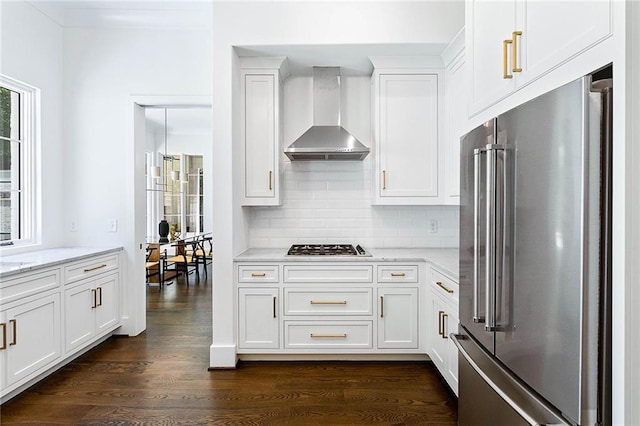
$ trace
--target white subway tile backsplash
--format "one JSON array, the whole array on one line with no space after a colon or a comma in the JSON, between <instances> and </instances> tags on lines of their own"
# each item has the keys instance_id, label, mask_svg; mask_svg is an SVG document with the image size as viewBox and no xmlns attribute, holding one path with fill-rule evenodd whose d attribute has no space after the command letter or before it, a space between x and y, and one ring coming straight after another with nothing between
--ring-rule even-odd
<instances>
[{"instance_id":1,"label":"white subway tile backsplash","mask_svg":"<svg viewBox=\"0 0 640 426\"><path fill-rule=\"evenodd\" d=\"M301 243L357 243L367 247L391 248L410 247L458 247L458 225L459 215L457 206L371 206L371 190L370 159L361 162L303 162L291 163L287 161L283 163L282 190L283 205L279 207L252 207L249 216L249 243L250 247L282 248ZM432 219L437 221L437 232L431 233L429 223Z\"/></svg>"}]
</instances>

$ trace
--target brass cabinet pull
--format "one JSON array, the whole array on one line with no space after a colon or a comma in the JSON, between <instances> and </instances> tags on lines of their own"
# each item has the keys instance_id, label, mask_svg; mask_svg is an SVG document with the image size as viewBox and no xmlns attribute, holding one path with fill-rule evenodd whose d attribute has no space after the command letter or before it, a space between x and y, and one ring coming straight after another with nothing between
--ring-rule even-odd
<instances>
[{"instance_id":1,"label":"brass cabinet pull","mask_svg":"<svg viewBox=\"0 0 640 426\"><path fill-rule=\"evenodd\" d=\"M522 68L518 67L517 64L517 37L522 35L522 31L516 31L512 32L512 72L522 72Z\"/></svg>"},{"instance_id":2,"label":"brass cabinet pull","mask_svg":"<svg viewBox=\"0 0 640 426\"><path fill-rule=\"evenodd\" d=\"M253 277L265 277L266 275L266 273L262 272L263 273L257 272L255 272L250 275Z\"/></svg>"},{"instance_id":3,"label":"brass cabinet pull","mask_svg":"<svg viewBox=\"0 0 640 426\"><path fill-rule=\"evenodd\" d=\"M270 170L269 173L269 190L272 190L272 179L273 171Z\"/></svg>"},{"instance_id":4,"label":"brass cabinet pull","mask_svg":"<svg viewBox=\"0 0 640 426\"><path fill-rule=\"evenodd\" d=\"M320 301L312 300L311 299L310 304L315 305L346 305L347 303L347 301L346 300L340 301Z\"/></svg>"},{"instance_id":5,"label":"brass cabinet pull","mask_svg":"<svg viewBox=\"0 0 640 426\"><path fill-rule=\"evenodd\" d=\"M452 290L443 285L443 283L439 281L437 281L436 284L437 285L443 289L445 291L450 294L454 293L454 290Z\"/></svg>"},{"instance_id":6,"label":"brass cabinet pull","mask_svg":"<svg viewBox=\"0 0 640 426\"><path fill-rule=\"evenodd\" d=\"M91 289L92 295L93 303L91 307L93 309L95 309L97 306L97 294L96 289Z\"/></svg>"},{"instance_id":7,"label":"brass cabinet pull","mask_svg":"<svg viewBox=\"0 0 640 426\"><path fill-rule=\"evenodd\" d=\"M503 43L503 78L505 79L509 79L513 78L513 75L509 74L508 65L508 45L513 43L511 42L514 42L510 39L508 40L504 40Z\"/></svg>"},{"instance_id":8,"label":"brass cabinet pull","mask_svg":"<svg viewBox=\"0 0 640 426\"><path fill-rule=\"evenodd\" d=\"M442 317L442 338L444 339L448 339L446 328L446 324L445 319L448 318L448 314L447 314L443 312Z\"/></svg>"},{"instance_id":9,"label":"brass cabinet pull","mask_svg":"<svg viewBox=\"0 0 640 426\"><path fill-rule=\"evenodd\" d=\"M314 333L310 333L310 337L313 338L346 338L347 334L345 333L331 334L330 333L324 334Z\"/></svg>"},{"instance_id":10,"label":"brass cabinet pull","mask_svg":"<svg viewBox=\"0 0 640 426\"><path fill-rule=\"evenodd\" d=\"M405 273L403 272L392 272L391 275L393 277L404 277L405 275Z\"/></svg>"},{"instance_id":11,"label":"brass cabinet pull","mask_svg":"<svg viewBox=\"0 0 640 426\"><path fill-rule=\"evenodd\" d=\"M277 299L275 295L273 298L273 318L276 318L277 317L276 312L276 301Z\"/></svg>"},{"instance_id":12,"label":"brass cabinet pull","mask_svg":"<svg viewBox=\"0 0 640 426\"><path fill-rule=\"evenodd\" d=\"M380 296L380 317L383 318L384 316L384 300L383 296Z\"/></svg>"},{"instance_id":13,"label":"brass cabinet pull","mask_svg":"<svg viewBox=\"0 0 640 426\"><path fill-rule=\"evenodd\" d=\"M9 322L12 326L13 337L11 343L9 343L10 346L18 344L17 343L17 321L14 319L9 320Z\"/></svg>"},{"instance_id":14,"label":"brass cabinet pull","mask_svg":"<svg viewBox=\"0 0 640 426\"><path fill-rule=\"evenodd\" d=\"M102 306L102 288L100 287L97 288L98 293L98 297L99 303L98 301L97 306Z\"/></svg>"},{"instance_id":15,"label":"brass cabinet pull","mask_svg":"<svg viewBox=\"0 0 640 426\"><path fill-rule=\"evenodd\" d=\"M0 350L4 350L7 349L6 342L7 344L6 337L6 323L0 323L0 325L2 328L2 345L0 348Z\"/></svg>"},{"instance_id":16,"label":"brass cabinet pull","mask_svg":"<svg viewBox=\"0 0 640 426\"><path fill-rule=\"evenodd\" d=\"M440 311L442 310L438 311L439 318L438 319L439 323L438 324L438 333L441 337L443 333L443 317L444 311Z\"/></svg>"},{"instance_id":17,"label":"brass cabinet pull","mask_svg":"<svg viewBox=\"0 0 640 426\"><path fill-rule=\"evenodd\" d=\"M102 264L100 265L84 269L84 272L88 272L92 271L106 267L107 267L107 264Z\"/></svg>"},{"instance_id":18,"label":"brass cabinet pull","mask_svg":"<svg viewBox=\"0 0 640 426\"><path fill-rule=\"evenodd\" d=\"M385 190L386 190L386 170L382 170L382 189Z\"/></svg>"}]
</instances>

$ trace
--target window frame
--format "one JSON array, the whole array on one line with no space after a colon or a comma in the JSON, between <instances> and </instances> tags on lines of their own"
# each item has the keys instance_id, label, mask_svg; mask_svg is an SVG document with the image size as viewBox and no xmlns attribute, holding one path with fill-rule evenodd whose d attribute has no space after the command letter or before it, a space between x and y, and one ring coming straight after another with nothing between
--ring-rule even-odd
<instances>
[{"instance_id":1,"label":"window frame","mask_svg":"<svg viewBox=\"0 0 640 426\"><path fill-rule=\"evenodd\" d=\"M8 254L16 249L20 249L40 243L39 194L37 190L39 159L38 155L40 144L40 90L32 86L0 73L0 86L19 94L20 99L19 104L20 116L19 120L20 132L20 138L19 189L21 194L19 198L19 238L0 242L0 254Z\"/></svg>"}]
</instances>

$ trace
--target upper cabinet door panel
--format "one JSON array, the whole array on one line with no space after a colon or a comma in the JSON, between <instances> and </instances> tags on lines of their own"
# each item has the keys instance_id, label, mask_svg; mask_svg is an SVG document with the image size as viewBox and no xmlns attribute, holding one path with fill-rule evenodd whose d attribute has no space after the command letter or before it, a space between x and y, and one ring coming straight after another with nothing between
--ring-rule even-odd
<instances>
[{"instance_id":1,"label":"upper cabinet door panel","mask_svg":"<svg viewBox=\"0 0 640 426\"><path fill-rule=\"evenodd\" d=\"M505 97L514 90L514 83L512 78L505 78L504 67L506 59L504 49L504 40L511 38L515 23L515 14L516 10L515 1L475 0L467 1L466 55L469 61L471 81L470 112L475 113Z\"/></svg>"},{"instance_id":2,"label":"upper cabinet door panel","mask_svg":"<svg viewBox=\"0 0 640 426\"><path fill-rule=\"evenodd\" d=\"M274 187L276 155L275 151L277 144L275 131L276 121L275 75L245 75L245 102L244 106L245 120L244 125L246 162L245 169L245 197L274 197Z\"/></svg>"},{"instance_id":3,"label":"upper cabinet door panel","mask_svg":"<svg viewBox=\"0 0 640 426\"><path fill-rule=\"evenodd\" d=\"M380 76L380 163L383 182L380 188L380 197L438 197L438 76L433 74L402 75L385 74Z\"/></svg>"},{"instance_id":4,"label":"upper cabinet door panel","mask_svg":"<svg viewBox=\"0 0 640 426\"><path fill-rule=\"evenodd\" d=\"M594 0L583 2L559 1L551 2L529 1L520 1L518 5L516 30L522 31L522 39L518 46L520 50L518 59L523 69L522 74L518 81L518 85L524 84L552 69L608 37L612 34L611 0Z\"/></svg>"}]
</instances>

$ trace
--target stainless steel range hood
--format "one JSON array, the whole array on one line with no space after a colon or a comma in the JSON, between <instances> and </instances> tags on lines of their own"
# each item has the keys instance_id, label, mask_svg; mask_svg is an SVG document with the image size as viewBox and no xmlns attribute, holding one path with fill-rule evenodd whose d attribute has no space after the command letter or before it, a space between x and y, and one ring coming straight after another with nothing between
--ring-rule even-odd
<instances>
[{"instance_id":1,"label":"stainless steel range hood","mask_svg":"<svg viewBox=\"0 0 640 426\"><path fill-rule=\"evenodd\" d=\"M328 160L340 160L362 161L371 151L340 125L340 67L313 67L313 125L285 150L285 154L293 161Z\"/></svg>"}]
</instances>

